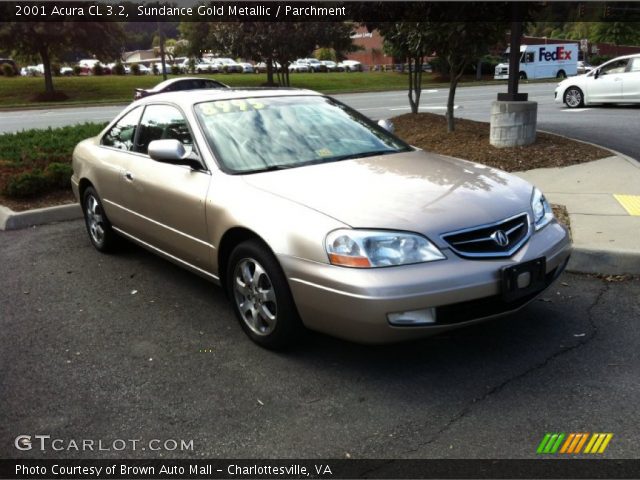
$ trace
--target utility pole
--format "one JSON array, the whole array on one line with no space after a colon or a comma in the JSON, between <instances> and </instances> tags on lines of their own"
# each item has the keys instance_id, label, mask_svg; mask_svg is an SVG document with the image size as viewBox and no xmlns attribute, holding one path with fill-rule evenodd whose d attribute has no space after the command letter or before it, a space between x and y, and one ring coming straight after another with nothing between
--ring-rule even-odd
<instances>
[{"instance_id":1,"label":"utility pole","mask_svg":"<svg viewBox=\"0 0 640 480\"><path fill-rule=\"evenodd\" d=\"M159 42L161 59L161 66L162 70L163 80L167 80L166 66L165 55L164 40L164 36L161 27L161 21L157 21L157 26L159 38Z\"/></svg>"}]
</instances>

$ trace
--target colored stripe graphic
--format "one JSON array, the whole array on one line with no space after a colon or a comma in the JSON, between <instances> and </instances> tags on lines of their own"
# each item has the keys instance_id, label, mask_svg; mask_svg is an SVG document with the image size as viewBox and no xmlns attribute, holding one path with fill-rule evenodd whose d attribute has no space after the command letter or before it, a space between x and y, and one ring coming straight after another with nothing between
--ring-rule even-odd
<instances>
[{"instance_id":1,"label":"colored stripe graphic","mask_svg":"<svg viewBox=\"0 0 640 480\"><path fill-rule=\"evenodd\" d=\"M576 433L568 433L570 434L560 433L546 433L544 436L537 449L537 454L553 454L557 453L566 454L578 454L582 453L589 454L603 454L613 437L612 433Z\"/></svg>"},{"instance_id":2,"label":"colored stripe graphic","mask_svg":"<svg viewBox=\"0 0 640 480\"><path fill-rule=\"evenodd\" d=\"M565 437L565 433L547 433L543 438L537 449L537 454L553 454L557 452L561 445L562 441Z\"/></svg>"},{"instance_id":3,"label":"colored stripe graphic","mask_svg":"<svg viewBox=\"0 0 640 480\"><path fill-rule=\"evenodd\" d=\"M629 215L636 216L640 216L640 195L626 195L614 194L614 197L621 205L627 212Z\"/></svg>"},{"instance_id":4,"label":"colored stripe graphic","mask_svg":"<svg viewBox=\"0 0 640 480\"><path fill-rule=\"evenodd\" d=\"M585 449L584 453L597 454L604 453L613 435L614 434L608 433L594 433L587 446Z\"/></svg>"}]
</instances>

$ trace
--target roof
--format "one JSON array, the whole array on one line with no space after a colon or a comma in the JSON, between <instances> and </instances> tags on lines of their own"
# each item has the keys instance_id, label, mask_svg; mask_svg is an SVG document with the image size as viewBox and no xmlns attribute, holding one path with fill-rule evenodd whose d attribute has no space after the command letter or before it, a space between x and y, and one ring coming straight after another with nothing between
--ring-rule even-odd
<instances>
[{"instance_id":1,"label":"roof","mask_svg":"<svg viewBox=\"0 0 640 480\"><path fill-rule=\"evenodd\" d=\"M183 91L162 93L140 99L135 103L151 103L163 100L185 106L205 101L226 100L245 98L249 97L254 98L280 96L295 96L304 95L321 96L321 94L312 90L289 88L280 88L258 87L256 88L237 88L189 90Z\"/></svg>"}]
</instances>

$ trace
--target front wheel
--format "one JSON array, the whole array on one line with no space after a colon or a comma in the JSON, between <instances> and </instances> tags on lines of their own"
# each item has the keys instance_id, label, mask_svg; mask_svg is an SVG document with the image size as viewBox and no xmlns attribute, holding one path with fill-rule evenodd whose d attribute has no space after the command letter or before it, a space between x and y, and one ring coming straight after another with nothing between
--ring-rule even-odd
<instances>
[{"instance_id":1,"label":"front wheel","mask_svg":"<svg viewBox=\"0 0 640 480\"><path fill-rule=\"evenodd\" d=\"M519 79L522 80L526 80L527 78L527 74L524 72L520 72L519 75Z\"/></svg>"},{"instance_id":2,"label":"front wheel","mask_svg":"<svg viewBox=\"0 0 640 480\"><path fill-rule=\"evenodd\" d=\"M251 240L239 244L232 252L227 270L227 284L236 315L245 333L257 344L268 349L280 349L291 345L298 339L303 330L287 281L275 257L263 244L256 240Z\"/></svg>"},{"instance_id":3,"label":"front wheel","mask_svg":"<svg viewBox=\"0 0 640 480\"><path fill-rule=\"evenodd\" d=\"M91 242L96 249L102 252L112 252L117 242L117 238L105 213L100 199L97 193L93 187L89 187L84 191L82 204L86 228Z\"/></svg>"},{"instance_id":4,"label":"front wheel","mask_svg":"<svg viewBox=\"0 0 640 480\"><path fill-rule=\"evenodd\" d=\"M584 101L583 92L577 87L570 87L565 91L564 98L564 103L570 108L578 108L584 106Z\"/></svg>"}]
</instances>

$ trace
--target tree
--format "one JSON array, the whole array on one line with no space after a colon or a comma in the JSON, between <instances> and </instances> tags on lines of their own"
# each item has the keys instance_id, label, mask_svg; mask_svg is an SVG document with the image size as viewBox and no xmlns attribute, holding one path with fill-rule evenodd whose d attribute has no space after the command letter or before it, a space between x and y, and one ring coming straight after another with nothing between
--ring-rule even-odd
<instances>
[{"instance_id":1,"label":"tree","mask_svg":"<svg viewBox=\"0 0 640 480\"><path fill-rule=\"evenodd\" d=\"M218 23L202 22L185 22L179 26L183 37L189 41L191 53L200 56L202 50L211 50L217 53L258 61L263 60L267 66L267 84L274 85L274 73L278 74L280 84L289 85L288 64L296 58L306 56L319 47L333 48L338 56L355 49L350 38L353 28L352 24L340 22L326 23L300 22L222 22ZM275 72L274 68L276 61L280 66L279 72Z\"/></svg>"},{"instance_id":2,"label":"tree","mask_svg":"<svg viewBox=\"0 0 640 480\"><path fill-rule=\"evenodd\" d=\"M433 49L430 29L434 28L427 22L401 22L399 23L389 24L381 29L381 33L384 37L384 46L386 51L395 58L406 59L409 67L408 78L409 82L408 89L409 101L412 113L418 113L422 87L422 69L424 58L432 53Z\"/></svg>"},{"instance_id":3,"label":"tree","mask_svg":"<svg viewBox=\"0 0 640 480\"><path fill-rule=\"evenodd\" d=\"M601 43L612 43L617 47L621 45L634 45L640 42L640 33L639 28L640 24L637 22L631 22L614 21L610 22L599 22L595 24L593 35L593 41Z\"/></svg>"},{"instance_id":4,"label":"tree","mask_svg":"<svg viewBox=\"0 0 640 480\"><path fill-rule=\"evenodd\" d=\"M434 46L438 56L447 67L450 84L446 112L448 133L455 131L454 110L456 89L466 67L484 55L490 46L495 44L504 38L507 27L506 22L439 22L432 25L428 30L430 44Z\"/></svg>"},{"instance_id":5,"label":"tree","mask_svg":"<svg viewBox=\"0 0 640 480\"><path fill-rule=\"evenodd\" d=\"M23 55L36 55L40 57L44 68L45 91L48 98L55 98L51 64L54 59L58 58L68 51L80 45L89 53L109 58L114 58L118 56L123 39L121 26L114 22L59 22L54 25L46 22L5 22L0 25L0 44Z\"/></svg>"}]
</instances>

